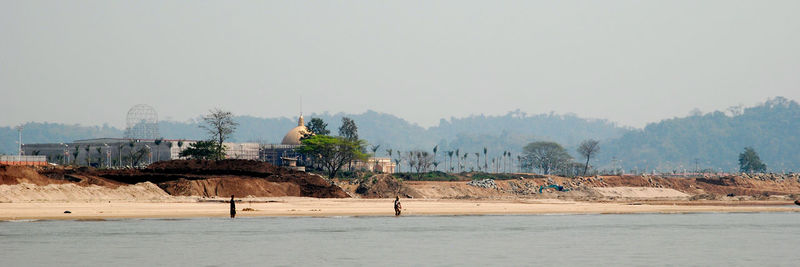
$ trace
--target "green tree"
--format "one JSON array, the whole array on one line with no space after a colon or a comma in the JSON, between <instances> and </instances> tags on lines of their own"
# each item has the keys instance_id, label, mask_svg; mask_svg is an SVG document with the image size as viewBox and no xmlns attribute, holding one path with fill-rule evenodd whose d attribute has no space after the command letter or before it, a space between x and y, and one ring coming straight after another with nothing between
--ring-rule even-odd
<instances>
[{"instance_id":1,"label":"green tree","mask_svg":"<svg viewBox=\"0 0 800 267\"><path fill-rule=\"evenodd\" d=\"M215 109L210 111L210 113L203 118L205 124L200 125L199 128L205 129L217 146L216 151L221 153L216 153L217 158L212 158L215 160L219 160L224 158L224 150L225 152L224 142L232 136L238 125L238 123L233 120L233 115L231 112Z\"/></svg>"},{"instance_id":2,"label":"green tree","mask_svg":"<svg viewBox=\"0 0 800 267\"><path fill-rule=\"evenodd\" d=\"M217 143L213 140L208 140L206 141L200 141L190 144L186 149L181 151L179 155L181 157L187 157L195 159L217 159L221 158L224 151L220 151Z\"/></svg>"},{"instance_id":3,"label":"green tree","mask_svg":"<svg viewBox=\"0 0 800 267\"><path fill-rule=\"evenodd\" d=\"M303 154L321 164L323 168L327 171L330 178L335 178L340 169L346 164L355 160L366 160L369 156L361 151L364 151L365 142L361 140L351 140L344 137L337 137L322 135L315 135L300 141L302 145L296 149Z\"/></svg>"},{"instance_id":4,"label":"green tree","mask_svg":"<svg viewBox=\"0 0 800 267\"><path fill-rule=\"evenodd\" d=\"M540 141L530 143L523 148L523 152L525 155L526 160L528 160L528 166L539 169L545 174L550 174L551 171L557 169L561 166L570 162L572 158L569 154L560 144L553 142Z\"/></svg>"},{"instance_id":5,"label":"green tree","mask_svg":"<svg viewBox=\"0 0 800 267\"><path fill-rule=\"evenodd\" d=\"M757 152L751 147L745 147L744 151L739 156L739 161L740 171L749 173L758 172L766 172L766 165L761 160Z\"/></svg>"},{"instance_id":6,"label":"green tree","mask_svg":"<svg viewBox=\"0 0 800 267\"><path fill-rule=\"evenodd\" d=\"M339 129L339 136L343 137L346 139L353 141L358 140L358 129L354 121L348 117L343 117L342 120L342 125Z\"/></svg>"},{"instance_id":7,"label":"green tree","mask_svg":"<svg viewBox=\"0 0 800 267\"><path fill-rule=\"evenodd\" d=\"M584 166L583 175L585 176L588 170L589 162L592 156L596 156L599 151L599 140L589 139L582 142L577 149L577 150L582 156L586 158L586 162Z\"/></svg>"},{"instance_id":8,"label":"green tree","mask_svg":"<svg viewBox=\"0 0 800 267\"><path fill-rule=\"evenodd\" d=\"M315 135L329 135L330 131L326 128L328 124L324 122L321 118L312 118L306 125L306 127L309 131Z\"/></svg>"}]
</instances>

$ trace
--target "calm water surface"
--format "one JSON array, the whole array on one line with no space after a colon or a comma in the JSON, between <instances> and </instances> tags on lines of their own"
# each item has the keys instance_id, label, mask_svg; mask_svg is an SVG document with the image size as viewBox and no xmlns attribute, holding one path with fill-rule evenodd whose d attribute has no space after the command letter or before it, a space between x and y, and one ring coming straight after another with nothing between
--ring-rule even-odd
<instances>
[{"instance_id":1,"label":"calm water surface","mask_svg":"<svg viewBox=\"0 0 800 267\"><path fill-rule=\"evenodd\" d=\"M0 222L0 266L221 266L242 265L249 266L282 265L304 266L325 265L369 266L398 265L455 266L496 265L513 266L536 265L581 265L604 266L634 265L759 266L800 266L800 213L708 214L574 215L374 217L280 218L204 218L171 220L153 219L130 219L98 222L64 221Z\"/></svg>"}]
</instances>

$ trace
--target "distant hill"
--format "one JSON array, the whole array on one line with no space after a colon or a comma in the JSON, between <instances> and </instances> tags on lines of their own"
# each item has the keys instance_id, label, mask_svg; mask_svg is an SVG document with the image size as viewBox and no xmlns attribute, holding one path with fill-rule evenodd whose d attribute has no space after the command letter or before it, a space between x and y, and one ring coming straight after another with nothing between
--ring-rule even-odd
<instances>
[{"instance_id":1,"label":"distant hill","mask_svg":"<svg viewBox=\"0 0 800 267\"><path fill-rule=\"evenodd\" d=\"M644 129L631 131L617 139L601 144L601 153L596 164L607 168L611 166L613 157L621 161L617 164L629 170L634 168L651 170L655 168L662 171L677 170L713 169L727 171L738 170L738 154L742 152L746 146L753 146L767 166L769 171L776 172L800 170L800 104L782 97L777 97L756 106L737 111L732 114L728 114L718 111L705 114L665 120L647 125Z\"/></svg>"},{"instance_id":2,"label":"distant hill","mask_svg":"<svg viewBox=\"0 0 800 267\"><path fill-rule=\"evenodd\" d=\"M51 143L70 142L75 140L105 137L120 137L124 134L122 130L107 125L99 126L90 126L72 125L56 123L28 123L24 125L23 136L23 143ZM7 154L17 154L17 149L18 131L12 127L0 127L0 153Z\"/></svg>"},{"instance_id":3,"label":"distant hill","mask_svg":"<svg viewBox=\"0 0 800 267\"><path fill-rule=\"evenodd\" d=\"M385 149L407 151L413 149L431 151L437 144L441 155L445 155L447 150L459 149L462 153L469 153L468 161L474 162L474 152L482 153L484 146L488 149L490 157L497 157L507 150L516 156L524 145L532 141L545 140L561 143L577 158L575 149L582 140L593 138L601 140L601 151L597 159L592 161L593 166L609 169L616 164L628 170L694 170L696 158L700 169L733 170L737 167L737 157L745 146L753 146L771 171L800 170L800 104L778 96L759 105L727 114L720 111L665 120L647 125L643 130L621 127L610 121L581 118L574 115L545 114L529 115L516 110L500 116L479 115L462 118L442 119L438 125L427 129L393 115L371 111L360 114L328 113L305 115L306 122L315 117L323 119L332 133L337 134L343 116L351 117L357 124L360 137L374 144L381 145L379 155L386 155ZM122 137L123 130L108 126L86 126L51 123L28 123L23 134L24 143L61 142L98 137ZM297 118L260 118L249 116L237 116L236 121L241 123L232 140L239 142L279 143L286 132L297 124ZM185 122L160 121L160 133L168 139L202 139L207 136L199 127L197 119ZM11 127L0 127L0 153L12 154L16 152L17 131Z\"/></svg>"}]
</instances>

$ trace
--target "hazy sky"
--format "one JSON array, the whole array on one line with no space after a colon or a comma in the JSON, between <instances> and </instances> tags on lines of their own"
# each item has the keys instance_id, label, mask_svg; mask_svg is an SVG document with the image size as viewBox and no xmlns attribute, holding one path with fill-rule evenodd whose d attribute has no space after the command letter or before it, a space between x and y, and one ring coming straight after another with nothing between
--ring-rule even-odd
<instances>
[{"instance_id":1,"label":"hazy sky","mask_svg":"<svg viewBox=\"0 0 800 267\"><path fill-rule=\"evenodd\" d=\"M304 112L359 113L369 109L394 114L423 126L437 125L439 119L477 114L503 114L516 108L529 113L574 113L583 117L602 118L637 127L666 118L687 115L694 107L706 112L739 104L752 105L777 95L800 100L800 1L416 1L348 1L340 4L329 1L185 1L25 1L0 1L0 126L15 125L25 121L123 125L128 108L141 102L156 107L161 119L187 120L216 107L258 117L297 116L302 95Z\"/></svg>"}]
</instances>

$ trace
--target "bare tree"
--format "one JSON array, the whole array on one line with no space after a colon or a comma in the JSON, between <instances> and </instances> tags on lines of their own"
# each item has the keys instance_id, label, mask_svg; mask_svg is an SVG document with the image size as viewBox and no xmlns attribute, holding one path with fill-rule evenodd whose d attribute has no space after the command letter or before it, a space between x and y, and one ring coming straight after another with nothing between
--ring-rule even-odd
<instances>
[{"instance_id":1,"label":"bare tree","mask_svg":"<svg viewBox=\"0 0 800 267\"><path fill-rule=\"evenodd\" d=\"M599 140L589 139L582 142L577 149L577 150L582 156L586 157L586 162L584 168L583 175L585 176L588 170L589 162L591 157L596 155L599 151Z\"/></svg>"},{"instance_id":2,"label":"bare tree","mask_svg":"<svg viewBox=\"0 0 800 267\"><path fill-rule=\"evenodd\" d=\"M200 128L205 129L215 142L217 142L217 150L219 154L217 159L224 157L224 148L223 144L225 140L229 139L239 124L233 120L233 114L230 112L217 109L212 109L207 116L203 117L205 124L200 126Z\"/></svg>"},{"instance_id":3,"label":"bare tree","mask_svg":"<svg viewBox=\"0 0 800 267\"><path fill-rule=\"evenodd\" d=\"M409 163L411 167L416 169L417 174L421 177L421 173L426 172L430 166L434 163L434 160L430 153L426 151L422 151L416 150L418 151L409 151L408 153L409 159Z\"/></svg>"}]
</instances>

